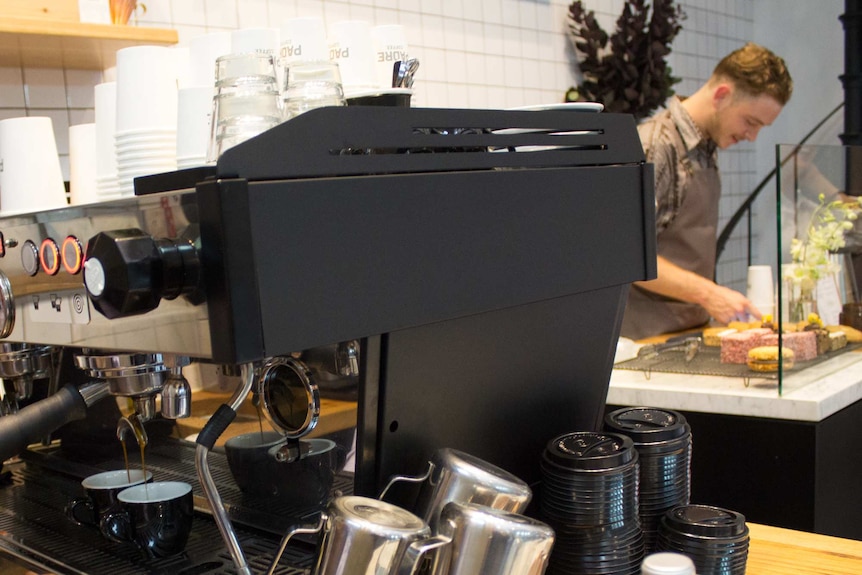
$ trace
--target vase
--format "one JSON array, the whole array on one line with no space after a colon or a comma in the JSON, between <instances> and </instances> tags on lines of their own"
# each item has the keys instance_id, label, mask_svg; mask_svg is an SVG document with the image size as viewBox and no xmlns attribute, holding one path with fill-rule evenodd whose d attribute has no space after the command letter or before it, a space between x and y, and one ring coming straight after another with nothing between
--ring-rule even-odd
<instances>
[{"instance_id":1,"label":"vase","mask_svg":"<svg viewBox=\"0 0 862 575\"><path fill-rule=\"evenodd\" d=\"M119 25L124 25L128 24L129 20L133 13L140 9L142 14L146 12L146 6L136 0L109 0L109 8L112 24Z\"/></svg>"},{"instance_id":2,"label":"vase","mask_svg":"<svg viewBox=\"0 0 862 575\"><path fill-rule=\"evenodd\" d=\"M789 281L786 284L788 320L791 323L806 322L811 314L817 314L816 287L804 288L797 283Z\"/></svg>"}]
</instances>

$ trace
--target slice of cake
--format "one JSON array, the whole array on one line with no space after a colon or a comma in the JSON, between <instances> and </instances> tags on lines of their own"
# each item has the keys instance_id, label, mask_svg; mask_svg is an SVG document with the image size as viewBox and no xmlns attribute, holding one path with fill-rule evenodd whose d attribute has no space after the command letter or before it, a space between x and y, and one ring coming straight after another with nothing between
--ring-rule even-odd
<instances>
[{"instance_id":1,"label":"slice of cake","mask_svg":"<svg viewBox=\"0 0 862 575\"><path fill-rule=\"evenodd\" d=\"M762 343L764 337L774 334L772 331L766 328L758 328L754 329L750 329L736 333L732 333L721 338L720 362L724 363L745 364L748 359L748 353L751 349L768 344Z\"/></svg>"},{"instance_id":2,"label":"slice of cake","mask_svg":"<svg viewBox=\"0 0 862 575\"><path fill-rule=\"evenodd\" d=\"M800 331L782 334L782 345L792 350L794 353L796 361L809 361L817 358L817 337L814 331ZM764 337L762 345L773 346L778 346L778 334L772 334Z\"/></svg>"}]
</instances>

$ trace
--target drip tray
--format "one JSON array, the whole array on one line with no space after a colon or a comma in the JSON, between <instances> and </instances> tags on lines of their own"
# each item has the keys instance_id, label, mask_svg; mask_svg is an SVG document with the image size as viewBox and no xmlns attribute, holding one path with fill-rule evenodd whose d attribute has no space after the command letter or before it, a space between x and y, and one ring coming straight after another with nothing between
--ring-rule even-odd
<instances>
[{"instance_id":1,"label":"drip tray","mask_svg":"<svg viewBox=\"0 0 862 575\"><path fill-rule=\"evenodd\" d=\"M0 551L28 565L31 569L60 574L114 575L118 573L129 574L199 575L236 574L234 565L211 514L197 477L194 465L195 444L171 438L166 438L147 447L147 467L158 481L184 481L193 485L196 511L192 533L184 552L171 558L156 560L146 560L132 544L121 544L108 541L96 529L77 525L67 518L65 510L71 500L84 494L79 482L85 477L101 471L124 468L123 457L101 456L92 450L86 454L65 452L59 445L24 452L19 461L5 466L5 482L0 487ZM230 516L248 563L253 572L266 572L277 549L281 536L292 525L315 522L319 510L299 507L284 501L246 496L235 486L223 453L217 449L209 453L209 467ZM314 559L314 541L298 539L286 551L276 571L278 575L298 575L306 573ZM343 473L336 476L332 495L352 493L353 475Z\"/></svg>"}]
</instances>

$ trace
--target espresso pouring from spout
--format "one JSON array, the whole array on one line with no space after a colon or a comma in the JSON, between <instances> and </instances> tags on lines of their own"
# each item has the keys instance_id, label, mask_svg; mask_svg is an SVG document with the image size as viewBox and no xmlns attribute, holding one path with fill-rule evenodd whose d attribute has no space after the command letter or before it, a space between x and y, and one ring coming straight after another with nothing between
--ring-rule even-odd
<instances>
[{"instance_id":1,"label":"espresso pouring from spout","mask_svg":"<svg viewBox=\"0 0 862 575\"><path fill-rule=\"evenodd\" d=\"M124 443L129 432L133 434L138 445L142 448L146 447L148 441L148 437L138 412L133 414L121 417L118 421L116 433L117 438Z\"/></svg>"}]
</instances>

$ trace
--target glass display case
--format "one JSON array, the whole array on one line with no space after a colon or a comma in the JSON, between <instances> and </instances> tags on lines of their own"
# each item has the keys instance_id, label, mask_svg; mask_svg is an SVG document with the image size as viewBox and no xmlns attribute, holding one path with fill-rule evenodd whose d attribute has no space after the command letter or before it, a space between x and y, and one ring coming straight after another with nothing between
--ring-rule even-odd
<instances>
[{"instance_id":1,"label":"glass display case","mask_svg":"<svg viewBox=\"0 0 862 575\"><path fill-rule=\"evenodd\" d=\"M778 253L775 306L779 348L778 395L799 388L862 359L862 353L848 353L862 346L862 308L862 203L862 146L807 146L777 145L776 149L777 177L777 239Z\"/></svg>"}]
</instances>

